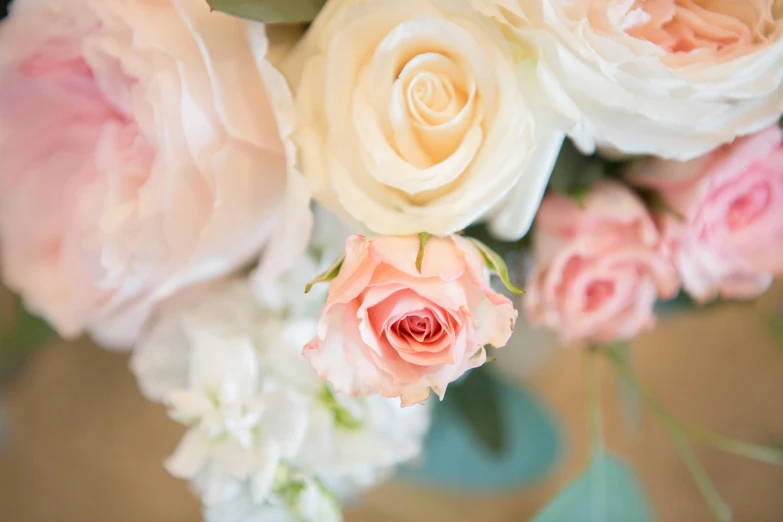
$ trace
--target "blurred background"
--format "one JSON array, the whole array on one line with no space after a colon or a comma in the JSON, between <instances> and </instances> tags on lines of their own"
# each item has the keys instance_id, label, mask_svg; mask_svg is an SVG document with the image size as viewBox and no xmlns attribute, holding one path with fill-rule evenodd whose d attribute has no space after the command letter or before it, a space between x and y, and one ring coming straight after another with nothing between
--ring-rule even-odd
<instances>
[{"instance_id":1,"label":"blurred background","mask_svg":"<svg viewBox=\"0 0 783 522\"><path fill-rule=\"evenodd\" d=\"M183 429L167 418L163 407L144 401L128 368L128 355L99 349L86 340L71 343L51 342L3 379L0 463L0 520L11 522L195 522L200 520L199 506L183 482L168 475L161 461L173 451ZM659 329L634 341L633 360L640 379L678 418L714 431L764 445L783 444L783 351L768 320L783 307L783 288L779 285L753 304L730 304L663 317ZM528 462L542 462L528 486L475 488L472 494L429 482L409 473L369 493L347 511L348 522L432 522L449 521L516 522L529 520L559 489L577 476L588 460L586 391L582 372L585 351L557 349L544 336L531 334L522 327L512 343L501 351L491 369L508 382L522 386L551 417L557 429L557 444L530 438L539 427L532 424L516 433ZM653 504L657 520L667 522L710 522L712 516L677 456L673 443L654 417L646 413L632 421L613 375L602 366L607 450L624 458L635 470ZM783 520L783 469L698 447L697 453L726 501L733 507L736 522L779 522ZM448 455L457 482L476 480L460 453ZM0 296L0 319L8 319L13 301L6 292ZM495 480L490 474L478 480Z\"/></svg>"}]
</instances>

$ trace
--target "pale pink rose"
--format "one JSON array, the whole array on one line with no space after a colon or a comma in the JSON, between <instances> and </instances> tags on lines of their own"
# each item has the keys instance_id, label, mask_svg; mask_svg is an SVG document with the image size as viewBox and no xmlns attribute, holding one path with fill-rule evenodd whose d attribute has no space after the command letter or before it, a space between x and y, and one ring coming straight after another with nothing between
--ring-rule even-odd
<instances>
[{"instance_id":1,"label":"pale pink rose","mask_svg":"<svg viewBox=\"0 0 783 522\"><path fill-rule=\"evenodd\" d=\"M753 298L764 292L770 285L774 276L783 274L783 131L776 124L752 136L738 139L732 144L724 146L705 156L689 162L649 161L628 177L630 181L657 190L667 208L662 210L659 217L663 234L671 250L685 290L696 300L704 302L719 296L726 298Z\"/></svg>"},{"instance_id":2,"label":"pale pink rose","mask_svg":"<svg viewBox=\"0 0 783 522\"><path fill-rule=\"evenodd\" d=\"M295 155L288 138L292 97L283 78L266 59L267 38L263 24L250 24L210 10L204 0L16 0L0 31L0 234L4 282L22 295L29 309L46 317L64 337L75 337L87 329L104 345L131 344L154 305L184 287L221 276L254 259L265 245L278 266L266 266L269 275L279 273L306 245L309 224L308 193L290 160ZM275 231L277 224L294 227L294 232Z\"/></svg>"},{"instance_id":3,"label":"pale pink rose","mask_svg":"<svg viewBox=\"0 0 783 522\"><path fill-rule=\"evenodd\" d=\"M331 382L337 391L355 394L366 394L376 390L386 397L401 397L403 406L423 402L433 390L442 400L448 384L468 370L482 365L486 360L485 345L503 347L511 335L517 314L510 300L490 289L482 257L472 243L461 237L430 238L426 245L420 273L416 266L419 243L419 236L386 236L370 238L355 234L346 241L346 257L338 276L332 281L327 302L320 322L318 336L305 347L304 354L321 377Z\"/></svg>"},{"instance_id":4,"label":"pale pink rose","mask_svg":"<svg viewBox=\"0 0 783 522\"><path fill-rule=\"evenodd\" d=\"M659 298L667 299L676 296L679 284L675 270L667 256L660 248L659 234L651 217L640 199L627 187L615 181L603 180L594 185L584 199L582 206L567 196L560 194L547 194L539 210L533 230L535 264L524 300L525 309L532 323L555 330L564 342L602 344L631 339L641 331L653 327L655 320L653 306Z\"/></svg>"}]
</instances>

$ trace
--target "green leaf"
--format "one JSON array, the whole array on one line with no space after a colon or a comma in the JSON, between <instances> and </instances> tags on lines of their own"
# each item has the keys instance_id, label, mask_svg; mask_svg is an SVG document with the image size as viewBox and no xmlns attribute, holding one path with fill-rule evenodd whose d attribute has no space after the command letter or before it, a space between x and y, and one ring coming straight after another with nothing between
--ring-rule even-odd
<instances>
[{"instance_id":1,"label":"green leaf","mask_svg":"<svg viewBox=\"0 0 783 522\"><path fill-rule=\"evenodd\" d=\"M331 282L338 275L343 264L345 259L345 255L343 255L329 268L314 279L306 285L305 289L305 293L309 293L312 288L315 284L327 282Z\"/></svg>"},{"instance_id":2,"label":"green leaf","mask_svg":"<svg viewBox=\"0 0 783 522\"><path fill-rule=\"evenodd\" d=\"M593 456L587 470L573 482L564 489L534 518L533 522L653 522L653 516L647 500L632 470L621 460L602 451Z\"/></svg>"},{"instance_id":3,"label":"green leaf","mask_svg":"<svg viewBox=\"0 0 783 522\"><path fill-rule=\"evenodd\" d=\"M502 256L501 256L486 245L480 241L474 238L468 238L479 250L488 268L500 277L505 286L511 291L518 294L523 294L524 291L514 286L510 280L508 268Z\"/></svg>"},{"instance_id":4,"label":"green leaf","mask_svg":"<svg viewBox=\"0 0 783 522\"><path fill-rule=\"evenodd\" d=\"M548 186L552 190L562 193L571 193L574 189L583 187L585 184L582 180L582 175L587 164L591 162L590 158L583 155L569 139L564 142L552 172Z\"/></svg>"},{"instance_id":5,"label":"green leaf","mask_svg":"<svg viewBox=\"0 0 783 522\"><path fill-rule=\"evenodd\" d=\"M508 441L504 423L500 413L499 398L491 376L485 368L481 367L470 371L463 379L449 386L448 393L448 399L456 405L460 416L483 447L496 456L504 454L508 448Z\"/></svg>"},{"instance_id":6,"label":"green leaf","mask_svg":"<svg viewBox=\"0 0 783 522\"><path fill-rule=\"evenodd\" d=\"M604 176L605 160L597 155L585 156L580 152L570 140L565 140L552 172L548 186L553 191L565 194L574 195L586 192L593 184Z\"/></svg>"},{"instance_id":7,"label":"green leaf","mask_svg":"<svg viewBox=\"0 0 783 522\"><path fill-rule=\"evenodd\" d=\"M214 10L244 19L268 23L294 23L309 22L313 20L323 7L325 0L206 0L210 7Z\"/></svg>"},{"instance_id":8,"label":"green leaf","mask_svg":"<svg viewBox=\"0 0 783 522\"><path fill-rule=\"evenodd\" d=\"M486 224L477 224L466 228L463 232L463 236L477 239L489 247L496 252L504 256L523 249L530 247L531 243L531 234L527 234L519 240L510 242L499 240L492 236L488 230Z\"/></svg>"},{"instance_id":9,"label":"green leaf","mask_svg":"<svg viewBox=\"0 0 783 522\"><path fill-rule=\"evenodd\" d=\"M419 240L420 244L416 260L416 267L419 273L421 273L422 266L425 249L426 244L431 236L429 233L424 232L419 234Z\"/></svg>"},{"instance_id":10,"label":"green leaf","mask_svg":"<svg viewBox=\"0 0 783 522\"><path fill-rule=\"evenodd\" d=\"M21 299L17 298L15 302L11 318L7 324L0 332L0 380L29 355L41 348L49 341L56 337L56 333L44 320L29 313L22 304Z\"/></svg>"}]
</instances>

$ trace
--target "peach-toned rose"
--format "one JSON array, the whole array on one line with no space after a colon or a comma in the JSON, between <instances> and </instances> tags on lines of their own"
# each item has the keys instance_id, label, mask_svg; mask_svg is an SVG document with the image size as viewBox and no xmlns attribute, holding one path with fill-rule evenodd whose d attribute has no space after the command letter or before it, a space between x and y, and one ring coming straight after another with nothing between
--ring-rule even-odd
<instances>
[{"instance_id":1,"label":"peach-toned rose","mask_svg":"<svg viewBox=\"0 0 783 522\"><path fill-rule=\"evenodd\" d=\"M448 384L470 369L482 365L486 359L485 345L502 347L510 337L517 314L510 300L490 289L484 262L478 250L466 239L456 236L430 238L426 244L420 272L415 265L420 244L417 236L367 238L355 234L346 241L346 256L338 276L332 281L317 337L305 347L304 354L321 377L331 382L337 391L362 395L377 390L385 397L400 397L404 406L427 400L431 389L443 399Z\"/></svg>"},{"instance_id":2,"label":"peach-toned rose","mask_svg":"<svg viewBox=\"0 0 783 522\"><path fill-rule=\"evenodd\" d=\"M741 2L718 0L615 0L606 11L607 17L619 25L629 35L655 44L666 51L663 61L674 64L699 61L698 54L718 60L737 58L751 53L775 40L779 35L779 28L775 26L780 16L770 0L745 0ZM599 2L593 8L590 18L601 20L603 13L599 11L607 8Z\"/></svg>"},{"instance_id":3,"label":"peach-toned rose","mask_svg":"<svg viewBox=\"0 0 783 522\"><path fill-rule=\"evenodd\" d=\"M483 13L503 26L505 35L514 42L533 46L538 52L538 79L546 85L553 107L572 121L567 130L582 149L589 151L600 145L631 154L653 154L672 159L688 161L740 136L758 132L783 114L783 2L779 0L471 0Z\"/></svg>"},{"instance_id":4,"label":"peach-toned rose","mask_svg":"<svg viewBox=\"0 0 783 522\"><path fill-rule=\"evenodd\" d=\"M48 319L63 336L73 337L87 330L106 345L127 345L133 340L153 305L181 288L220 276L253 259L273 235L276 239L267 249L281 267L305 246L308 228L308 193L289 160L295 156L287 137L292 100L284 80L266 59L267 41L264 25L248 23L211 11L204 0L16 0L0 31L0 234L4 282L23 296L28 307ZM273 233L277 222L297 228L295 233Z\"/></svg>"},{"instance_id":5,"label":"peach-toned rose","mask_svg":"<svg viewBox=\"0 0 783 522\"><path fill-rule=\"evenodd\" d=\"M738 139L733 144L724 146L701 158L683 163L652 160L628 177L631 181L657 190L666 206L659 216L664 236L671 250L685 290L696 300L703 302L713 299L719 295L725 298L750 298L758 296L768 288L774 276L783 274L783 131L776 124L752 136Z\"/></svg>"},{"instance_id":6,"label":"peach-toned rose","mask_svg":"<svg viewBox=\"0 0 783 522\"><path fill-rule=\"evenodd\" d=\"M534 325L545 326L556 331L563 341L579 343L608 343L629 339L654 324L653 306L659 298L670 298L677 294L679 284L675 270L667 256L659 248L659 234L651 217L640 199L628 188L615 181L604 180L597 183L585 197L583 207L562 193L545 196L534 225L534 245L535 265L524 301L526 311Z\"/></svg>"}]
</instances>

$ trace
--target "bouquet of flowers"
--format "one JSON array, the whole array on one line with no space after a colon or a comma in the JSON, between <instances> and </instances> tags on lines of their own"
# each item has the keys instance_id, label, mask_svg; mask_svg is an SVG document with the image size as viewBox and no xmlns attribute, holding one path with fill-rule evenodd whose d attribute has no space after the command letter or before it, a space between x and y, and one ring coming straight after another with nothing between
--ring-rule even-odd
<instances>
[{"instance_id":1,"label":"bouquet of flowers","mask_svg":"<svg viewBox=\"0 0 783 522\"><path fill-rule=\"evenodd\" d=\"M133 350L132 369L146 398L165 404L172 418L189 429L165 465L174 476L190 481L208 522L341 520L341 504L392 474L397 465L418 459L429 427L431 409L508 343L518 319L555 331L563 344L604 359L643 396L624 344L655 324L656 304L675 299L697 305L758 297L783 268L783 0L14 0L0 28L0 258L3 282L21 297L25 309L67 340L87 333L102 347ZM586 472L537 516L535 522L641 522L653 519L626 466L602 448L600 407L593 414L593 456ZM730 512L691 453L690 443L701 442L760 460L782 463L781 452L684 427L651 398L718 521L730 520ZM3 350L37 343L29 333L35 318L19 313L18 327L3 336ZM621 484L610 498L606 484Z\"/></svg>"}]
</instances>

